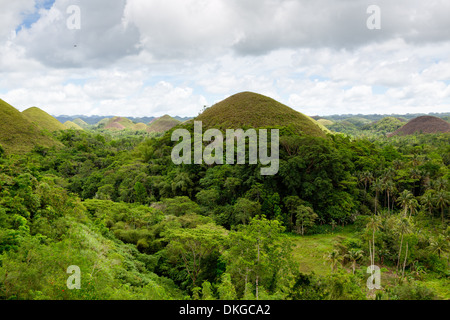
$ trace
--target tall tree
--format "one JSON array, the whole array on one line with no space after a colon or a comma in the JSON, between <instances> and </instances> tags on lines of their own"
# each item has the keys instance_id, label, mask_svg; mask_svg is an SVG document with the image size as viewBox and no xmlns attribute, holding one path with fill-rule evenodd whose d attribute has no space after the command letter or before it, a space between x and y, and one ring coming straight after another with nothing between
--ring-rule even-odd
<instances>
[{"instance_id":1,"label":"tall tree","mask_svg":"<svg viewBox=\"0 0 450 320\"><path fill-rule=\"evenodd\" d=\"M450 201L450 193L444 190L437 191L435 195L436 207L440 208L441 214L441 218L443 224L444 221L444 209L447 208Z\"/></svg>"},{"instance_id":2,"label":"tall tree","mask_svg":"<svg viewBox=\"0 0 450 320\"><path fill-rule=\"evenodd\" d=\"M169 229L165 235L169 241L168 250L176 257L180 257L191 280L194 288L198 285L197 281L204 267L203 260L216 250L217 250L223 245L225 234L225 229L209 222L208 224L199 225L195 228L184 228Z\"/></svg>"},{"instance_id":3,"label":"tall tree","mask_svg":"<svg viewBox=\"0 0 450 320\"><path fill-rule=\"evenodd\" d=\"M399 252L397 264L397 271L398 269L400 264L400 260L402 249L403 244L404 234L410 233L412 229L412 227L411 223L409 219L405 217L402 218L401 217L397 227L398 230L397 230L400 234L401 241L400 242Z\"/></svg>"},{"instance_id":4,"label":"tall tree","mask_svg":"<svg viewBox=\"0 0 450 320\"><path fill-rule=\"evenodd\" d=\"M356 262L360 259L362 258L363 254L362 255L362 250L352 248L352 249L349 250L345 256L345 257L349 259L351 263L353 274L355 273L356 266Z\"/></svg>"},{"instance_id":5,"label":"tall tree","mask_svg":"<svg viewBox=\"0 0 450 320\"><path fill-rule=\"evenodd\" d=\"M297 208L296 213L296 220L297 232L302 234L300 235L304 235L305 229L314 226L315 221L318 217L318 216L311 207L307 207L307 206L302 205Z\"/></svg>"},{"instance_id":6,"label":"tall tree","mask_svg":"<svg viewBox=\"0 0 450 320\"><path fill-rule=\"evenodd\" d=\"M379 178L378 178L373 182L372 187L372 188L375 192L375 199L374 203L375 209L375 214L377 214L377 210L378 198L380 192L382 192L384 186L382 180Z\"/></svg>"}]
</instances>

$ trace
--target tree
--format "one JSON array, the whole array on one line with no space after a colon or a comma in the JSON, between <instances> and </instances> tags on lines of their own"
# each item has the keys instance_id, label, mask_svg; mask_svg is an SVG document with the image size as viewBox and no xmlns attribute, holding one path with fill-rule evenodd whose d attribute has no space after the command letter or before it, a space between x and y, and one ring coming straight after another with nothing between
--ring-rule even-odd
<instances>
[{"instance_id":1,"label":"tree","mask_svg":"<svg viewBox=\"0 0 450 320\"><path fill-rule=\"evenodd\" d=\"M365 171L361 173L359 177L359 180L364 183L365 191L366 193L367 191L367 186L372 182L373 178L373 177L372 173L368 171Z\"/></svg>"},{"instance_id":2,"label":"tree","mask_svg":"<svg viewBox=\"0 0 450 320\"><path fill-rule=\"evenodd\" d=\"M441 234L434 238L432 239L430 243L429 248L433 251L431 252L436 252L438 255L441 259L441 255L448 251L450 249L450 245L449 238L447 237L442 234Z\"/></svg>"},{"instance_id":3,"label":"tree","mask_svg":"<svg viewBox=\"0 0 450 320\"><path fill-rule=\"evenodd\" d=\"M426 210L427 210L430 216L433 217L433 213L432 212L434 207L435 199L435 191L431 189L428 189L420 198L420 202L424 208Z\"/></svg>"},{"instance_id":4,"label":"tree","mask_svg":"<svg viewBox=\"0 0 450 320\"><path fill-rule=\"evenodd\" d=\"M390 212L390 197L395 191L396 190L394 182L390 179L387 179L384 184L383 189L386 190L387 196L387 201L388 211L388 215Z\"/></svg>"},{"instance_id":5,"label":"tree","mask_svg":"<svg viewBox=\"0 0 450 320\"><path fill-rule=\"evenodd\" d=\"M330 254L325 255L325 259L329 261L331 265L331 268L332 272L335 272L338 262L342 261L343 257L340 254L338 250L334 250L329 253Z\"/></svg>"},{"instance_id":6,"label":"tree","mask_svg":"<svg viewBox=\"0 0 450 320\"><path fill-rule=\"evenodd\" d=\"M381 179L379 178L378 178L373 182L372 187L375 192L375 201L374 199L375 207L375 214L377 214L377 209L378 197L379 193L383 190L383 183Z\"/></svg>"},{"instance_id":7,"label":"tree","mask_svg":"<svg viewBox=\"0 0 450 320\"><path fill-rule=\"evenodd\" d=\"M372 215L372 216L366 226L367 229L372 230L372 245L370 241L369 242L369 250L371 258L371 264L374 265L375 263L375 234L381 227L380 217L376 215Z\"/></svg>"},{"instance_id":8,"label":"tree","mask_svg":"<svg viewBox=\"0 0 450 320\"><path fill-rule=\"evenodd\" d=\"M245 198L239 198L233 207L235 215L236 220L241 223L245 225L246 224L250 221L250 219L259 214L261 210L261 206L259 202L255 202L247 199Z\"/></svg>"},{"instance_id":9,"label":"tree","mask_svg":"<svg viewBox=\"0 0 450 320\"><path fill-rule=\"evenodd\" d=\"M362 250L361 250L353 248L348 251L348 253L344 256L350 260L352 266L353 274L355 273L356 266L356 262L363 257L363 254Z\"/></svg>"},{"instance_id":10,"label":"tree","mask_svg":"<svg viewBox=\"0 0 450 320\"><path fill-rule=\"evenodd\" d=\"M315 222L315 221L318 217L318 216L311 207L306 207L308 206L300 205L296 210L296 219L297 233L301 233L301 235L304 235L305 229L314 226Z\"/></svg>"},{"instance_id":11,"label":"tree","mask_svg":"<svg viewBox=\"0 0 450 320\"><path fill-rule=\"evenodd\" d=\"M412 229L412 226L409 219L405 217L403 217L402 219L401 217L397 227L400 234L401 241L400 242L399 252L397 264L397 270L399 267L400 263L400 259L402 250L404 234L406 233L410 233Z\"/></svg>"},{"instance_id":12,"label":"tree","mask_svg":"<svg viewBox=\"0 0 450 320\"><path fill-rule=\"evenodd\" d=\"M220 248L224 241L225 233L225 229L209 222L208 224L200 225L192 229L184 229L180 228L176 229L169 229L165 235L169 242L168 249L174 256L181 257L186 270L192 282L192 286L196 288L200 274L203 270L203 266L202 261L214 252Z\"/></svg>"},{"instance_id":13,"label":"tree","mask_svg":"<svg viewBox=\"0 0 450 320\"><path fill-rule=\"evenodd\" d=\"M229 241L229 249L224 253L227 261L227 272L233 275L243 296L248 296L251 294L252 282L254 283L255 297L259 299L260 286L273 289L281 286L283 281L289 281L291 270L291 262L292 250L288 242L281 238L281 233L285 230L278 220L268 220L263 216L258 216L251 219L249 225L239 225L237 231L230 232Z\"/></svg>"},{"instance_id":14,"label":"tree","mask_svg":"<svg viewBox=\"0 0 450 320\"><path fill-rule=\"evenodd\" d=\"M397 199L397 203L400 204L404 211L403 214L405 217L407 214L407 212L410 207L411 203L414 198L413 194L409 191L408 190L404 190L399 196Z\"/></svg>"},{"instance_id":15,"label":"tree","mask_svg":"<svg viewBox=\"0 0 450 320\"><path fill-rule=\"evenodd\" d=\"M443 190L437 191L435 195L436 207L440 208L441 212L441 216L442 224L444 221L444 209L447 208L450 201L450 193Z\"/></svg>"}]
</instances>

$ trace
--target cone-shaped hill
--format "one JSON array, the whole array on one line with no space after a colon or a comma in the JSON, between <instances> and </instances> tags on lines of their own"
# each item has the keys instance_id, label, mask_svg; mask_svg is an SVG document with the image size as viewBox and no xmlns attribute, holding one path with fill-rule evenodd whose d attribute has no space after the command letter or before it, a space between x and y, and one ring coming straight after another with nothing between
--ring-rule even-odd
<instances>
[{"instance_id":1,"label":"cone-shaped hill","mask_svg":"<svg viewBox=\"0 0 450 320\"><path fill-rule=\"evenodd\" d=\"M75 124L83 129L87 129L91 126L83 120L79 118L72 120L71 122Z\"/></svg>"},{"instance_id":2,"label":"cone-shaped hill","mask_svg":"<svg viewBox=\"0 0 450 320\"><path fill-rule=\"evenodd\" d=\"M62 145L52 138L42 133L42 129L32 122L22 113L4 101L0 99L0 143L7 153L23 153L31 151L36 146L52 147Z\"/></svg>"},{"instance_id":3,"label":"cone-shaped hill","mask_svg":"<svg viewBox=\"0 0 450 320\"><path fill-rule=\"evenodd\" d=\"M134 123L130 120L124 117L114 117L107 122L105 126L105 129L110 129L114 130L116 129L118 130L131 129L134 127Z\"/></svg>"},{"instance_id":4,"label":"cone-shaped hill","mask_svg":"<svg viewBox=\"0 0 450 320\"><path fill-rule=\"evenodd\" d=\"M147 131L150 133L162 133L168 131L174 127L181 123L181 121L175 119L168 115L165 115L161 117L153 120L153 121L149 123Z\"/></svg>"},{"instance_id":5,"label":"cone-shaped hill","mask_svg":"<svg viewBox=\"0 0 450 320\"><path fill-rule=\"evenodd\" d=\"M76 123L71 121L68 121L64 123L64 125L66 128L67 129L83 131L84 129Z\"/></svg>"},{"instance_id":6,"label":"cone-shaped hill","mask_svg":"<svg viewBox=\"0 0 450 320\"><path fill-rule=\"evenodd\" d=\"M450 124L444 120L440 118L432 116L422 116L417 118L413 119L390 135L388 136L405 135L412 135L416 133L430 134L437 133L441 133L450 132Z\"/></svg>"},{"instance_id":7,"label":"cone-shaped hill","mask_svg":"<svg viewBox=\"0 0 450 320\"><path fill-rule=\"evenodd\" d=\"M30 121L35 124L40 128L52 132L62 130L66 130L66 128L63 124L53 117L44 111L36 107L32 107L22 112L23 115Z\"/></svg>"},{"instance_id":8,"label":"cone-shaped hill","mask_svg":"<svg viewBox=\"0 0 450 320\"><path fill-rule=\"evenodd\" d=\"M194 120L202 122L204 128L230 129L247 128L256 128L276 126L291 126L299 133L313 136L326 137L326 131L318 125L316 121L309 117L271 98L258 94L250 92L243 92L234 95L208 108Z\"/></svg>"}]
</instances>

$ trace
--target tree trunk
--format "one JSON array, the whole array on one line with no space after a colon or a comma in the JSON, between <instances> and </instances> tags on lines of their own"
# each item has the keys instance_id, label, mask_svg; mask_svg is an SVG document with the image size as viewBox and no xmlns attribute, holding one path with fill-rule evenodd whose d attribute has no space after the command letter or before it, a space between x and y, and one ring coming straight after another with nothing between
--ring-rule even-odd
<instances>
[{"instance_id":1,"label":"tree trunk","mask_svg":"<svg viewBox=\"0 0 450 320\"><path fill-rule=\"evenodd\" d=\"M406 265L408 250L408 242L406 245L406 250L404 263L403 267L402 276L403 278L405 270Z\"/></svg>"},{"instance_id":2,"label":"tree trunk","mask_svg":"<svg viewBox=\"0 0 450 320\"><path fill-rule=\"evenodd\" d=\"M397 271L399 267L400 258L402 249L403 236L403 232L401 235L401 241L399 253L397 265Z\"/></svg>"}]
</instances>

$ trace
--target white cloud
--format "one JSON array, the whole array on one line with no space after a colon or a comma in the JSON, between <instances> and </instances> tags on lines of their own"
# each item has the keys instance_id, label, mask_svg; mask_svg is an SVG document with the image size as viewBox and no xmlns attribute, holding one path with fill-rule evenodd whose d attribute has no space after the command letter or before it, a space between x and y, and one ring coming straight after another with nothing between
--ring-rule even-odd
<instances>
[{"instance_id":1,"label":"white cloud","mask_svg":"<svg viewBox=\"0 0 450 320\"><path fill-rule=\"evenodd\" d=\"M57 0L48 10L36 5L43 0L0 1L0 86L1 98L21 109L36 105L53 114L79 114L160 116L166 114L195 117L204 105L210 105L239 91L253 91L267 95L309 115L343 113L429 112L448 111L450 103L450 21L448 17L450 2L441 0L423 2L418 0L376 1L382 11L382 30L371 31L366 28L366 7L374 1L280 0ZM82 15L81 30L69 30L66 25L68 4L80 5ZM14 32L30 14L38 14L36 22Z\"/></svg>"}]
</instances>

